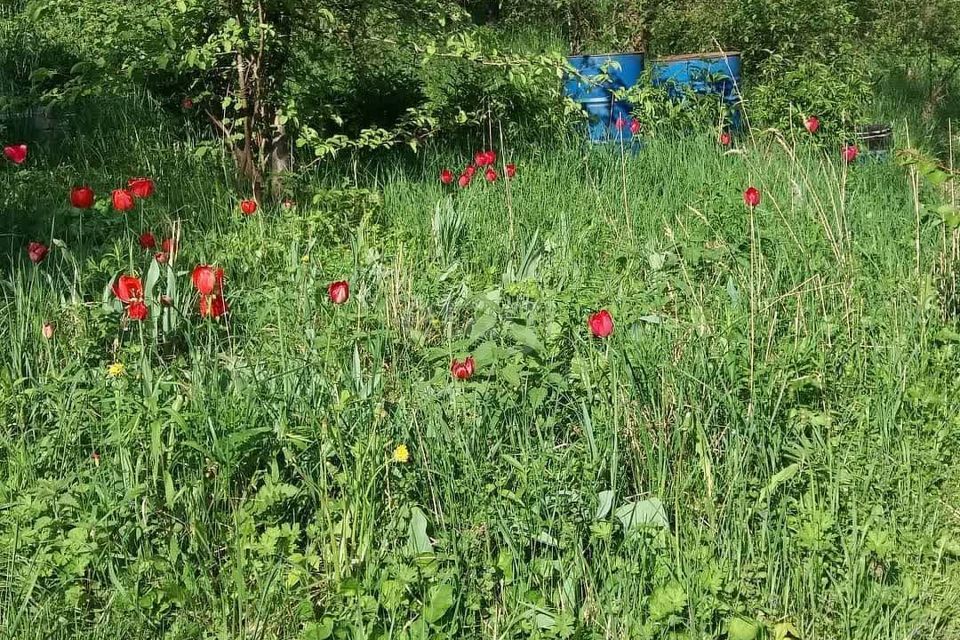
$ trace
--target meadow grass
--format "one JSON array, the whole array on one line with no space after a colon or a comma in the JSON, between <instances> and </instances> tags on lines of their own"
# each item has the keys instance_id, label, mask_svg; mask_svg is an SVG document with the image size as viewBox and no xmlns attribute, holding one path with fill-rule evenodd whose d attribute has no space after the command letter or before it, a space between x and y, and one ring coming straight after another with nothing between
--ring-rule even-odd
<instances>
[{"instance_id":1,"label":"meadow grass","mask_svg":"<svg viewBox=\"0 0 960 640\"><path fill-rule=\"evenodd\" d=\"M436 182L441 167L465 165L468 155L437 147L415 157L346 161L302 180L292 211L268 204L247 219L236 208L243 191L216 155L193 152L201 134L140 97L74 114L61 134L33 139L28 164L2 170L0 433L0 630L9 638L754 638L864 638L955 637L959 594L956 454L958 435L956 300L950 294L956 238L915 207L950 195L917 183L894 162L846 165L806 139L759 134L726 153L708 134L652 139L636 156L566 141L499 149L502 159L518 163L516 180L455 191ZM180 252L157 286L174 300L158 325L125 323L104 302L117 272L149 274L152 254L136 245L142 230L180 238ZM65 194L76 181L89 181L102 199L133 174L154 176L158 193L129 214L70 211ZM199 318L188 272L199 262L224 267L231 313L223 323ZM599 308L611 310L617 329L608 340L591 339L584 319ZM478 364L472 380L452 381L449 361L472 353ZM351 282L351 300L338 308L326 301L326 285L341 278ZM54 247L44 263L31 266L22 247L33 238ZM762 190L762 205L750 212L740 194L750 184ZM409 448L409 462L392 459L399 444ZM40 334L47 321L57 325L52 340Z\"/></svg>"}]
</instances>

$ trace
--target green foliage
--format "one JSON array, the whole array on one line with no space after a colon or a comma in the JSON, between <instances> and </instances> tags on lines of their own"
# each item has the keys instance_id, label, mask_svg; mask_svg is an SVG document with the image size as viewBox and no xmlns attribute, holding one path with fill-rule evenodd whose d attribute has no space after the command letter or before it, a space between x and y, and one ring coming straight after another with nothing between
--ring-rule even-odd
<instances>
[{"instance_id":1,"label":"green foliage","mask_svg":"<svg viewBox=\"0 0 960 640\"><path fill-rule=\"evenodd\" d=\"M33 144L29 163L0 173L9 222L0 292L0 448L5 470L0 476L0 612L11 638L67 637L270 638L407 637L589 638L593 637L866 638L923 634L949 637L955 631L959 532L947 505L956 494L958 332L946 282L943 225L913 204L948 205L952 173L920 152L903 154L905 164L865 163L846 166L805 142L784 149L758 137L727 154L706 136L656 137L634 158L610 150L503 145L502 158L520 165L514 181L448 191L436 182L437 169L463 161L430 148L414 162L338 163L291 186L292 209L265 203L254 218L237 213L234 187L218 165L183 144L184 125L157 109L145 120L138 102L124 102L84 121L80 136ZM120 271L143 275L154 299L173 278L175 325L133 324L99 302L105 286ZM133 167L157 177L158 192L131 213L69 210L63 195L79 174L102 195ZM222 322L199 318L189 273L197 262L224 267L231 314ZM179 228L182 250L167 270L135 245L143 229L165 236ZM611 310L617 330L606 342L589 337L584 318L599 307ZM31 237L54 247L44 263L27 264L21 245ZM326 300L327 283L349 279L351 300L336 308ZM739 194L748 182L762 189L765 202L748 217ZM450 358L475 356L474 378L452 381ZM407 463L391 457L400 442L410 449ZM45 320L57 325L52 340L39 331ZM100 149L125 149L92 164Z\"/></svg>"}]
</instances>

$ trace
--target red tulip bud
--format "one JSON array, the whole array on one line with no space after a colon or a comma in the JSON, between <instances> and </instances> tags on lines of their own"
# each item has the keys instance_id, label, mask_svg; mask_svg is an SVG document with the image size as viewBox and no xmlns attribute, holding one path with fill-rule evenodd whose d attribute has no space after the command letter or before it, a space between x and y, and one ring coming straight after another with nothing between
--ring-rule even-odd
<instances>
[{"instance_id":1,"label":"red tulip bud","mask_svg":"<svg viewBox=\"0 0 960 640\"><path fill-rule=\"evenodd\" d=\"M761 196L760 191L753 187L750 187L744 191L743 197L744 201L749 207L753 208L759 206L761 200Z\"/></svg>"},{"instance_id":2,"label":"red tulip bud","mask_svg":"<svg viewBox=\"0 0 960 640\"><path fill-rule=\"evenodd\" d=\"M240 202L240 207L243 214L248 216L254 214L257 210L258 206L256 201L251 199L247 199Z\"/></svg>"},{"instance_id":3,"label":"red tulip bud","mask_svg":"<svg viewBox=\"0 0 960 640\"><path fill-rule=\"evenodd\" d=\"M331 302L338 305L343 304L348 301L350 293L349 290L349 283L346 281L339 281L333 282L328 286L328 295Z\"/></svg>"},{"instance_id":4,"label":"red tulip bud","mask_svg":"<svg viewBox=\"0 0 960 640\"><path fill-rule=\"evenodd\" d=\"M34 264L38 264L44 260L48 253L49 249L47 246L39 242L29 242L27 246L27 253L29 258Z\"/></svg>"},{"instance_id":5,"label":"red tulip bud","mask_svg":"<svg viewBox=\"0 0 960 640\"><path fill-rule=\"evenodd\" d=\"M131 194L135 197L141 199L149 198L153 194L155 187L153 179L142 177L128 179L128 188Z\"/></svg>"},{"instance_id":6,"label":"red tulip bud","mask_svg":"<svg viewBox=\"0 0 960 640\"><path fill-rule=\"evenodd\" d=\"M127 316L131 319L137 321L143 321L149 316L149 310L145 303L141 301L137 301L130 304L127 308Z\"/></svg>"},{"instance_id":7,"label":"red tulip bud","mask_svg":"<svg viewBox=\"0 0 960 640\"><path fill-rule=\"evenodd\" d=\"M208 296L213 294L217 288L218 283L222 282L223 275L223 271L208 265L197 265L192 273L192 281L194 286L202 296Z\"/></svg>"},{"instance_id":8,"label":"red tulip bud","mask_svg":"<svg viewBox=\"0 0 960 640\"><path fill-rule=\"evenodd\" d=\"M28 151L27 145L23 144L13 145L4 147L3 152L4 156L11 162L17 165L22 164L26 159Z\"/></svg>"},{"instance_id":9,"label":"red tulip bud","mask_svg":"<svg viewBox=\"0 0 960 640\"><path fill-rule=\"evenodd\" d=\"M134 195L129 191L124 189L115 189L112 193L112 203L115 210L122 212L126 212L132 210L135 205Z\"/></svg>"},{"instance_id":10,"label":"red tulip bud","mask_svg":"<svg viewBox=\"0 0 960 640\"><path fill-rule=\"evenodd\" d=\"M459 380L466 380L473 376L475 363L472 356L460 361L454 358L451 363L451 372L454 377Z\"/></svg>"},{"instance_id":11,"label":"red tulip bud","mask_svg":"<svg viewBox=\"0 0 960 640\"><path fill-rule=\"evenodd\" d=\"M451 184L454 180L454 176L453 172L446 168L441 171L440 176L440 180L442 184L447 185Z\"/></svg>"},{"instance_id":12,"label":"red tulip bud","mask_svg":"<svg viewBox=\"0 0 960 640\"><path fill-rule=\"evenodd\" d=\"M810 116L805 120L804 125L809 134L813 134L817 132L820 126L820 120L815 116Z\"/></svg>"},{"instance_id":13,"label":"red tulip bud","mask_svg":"<svg viewBox=\"0 0 960 640\"><path fill-rule=\"evenodd\" d=\"M93 206L95 198L94 191L88 186L84 185L71 188L70 197L71 206L78 209L87 209Z\"/></svg>"},{"instance_id":14,"label":"red tulip bud","mask_svg":"<svg viewBox=\"0 0 960 640\"><path fill-rule=\"evenodd\" d=\"M591 315L588 320L588 325L591 332L595 337L601 338L605 338L609 336L613 333L614 327L612 316L607 310L603 309Z\"/></svg>"},{"instance_id":15,"label":"red tulip bud","mask_svg":"<svg viewBox=\"0 0 960 640\"><path fill-rule=\"evenodd\" d=\"M859 151L856 145L852 144L845 146L842 152L842 156L845 162L849 164L855 161L858 155Z\"/></svg>"}]
</instances>

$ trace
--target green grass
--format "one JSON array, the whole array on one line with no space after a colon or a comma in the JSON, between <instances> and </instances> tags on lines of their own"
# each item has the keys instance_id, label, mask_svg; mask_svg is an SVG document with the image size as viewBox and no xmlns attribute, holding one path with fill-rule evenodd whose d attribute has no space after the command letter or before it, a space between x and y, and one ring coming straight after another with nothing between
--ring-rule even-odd
<instances>
[{"instance_id":1,"label":"green grass","mask_svg":"<svg viewBox=\"0 0 960 640\"><path fill-rule=\"evenodd\" d=\"M725 155L708 135L654 140L634 158L568 143L500 150L519 166L517 180L450 192L435 181L440 167L464 165L467 155L436 148L413 159L349 163L303 179L294 212L267 205L253 218L240 217L228 167L191 153L196 136L140 98L71 120L69 137L34 140L27 166L2 169L0 352L0 630L9 638L327 638L550 638L751 638L756 624L768 638L954 638L960 591L956 456L959 435L955 304L949 293L957 239L924 217L918 229L910 175L892 163L841 166L833 153L760 135ZM148 274L151 257L136 245L141 229L169 236L177 220L182 238L173 284L157 285L174 297L170 331L125 324L103 305L104 290L119 271ZM132 174L156 177L158 194L129 214L69 211L66 192L75 181L90 181L101 199ZM222 324L199 319L188 273L199 262L224 267L231 314ZM606 342L590 338L584 319L600 307L612 311L617 330ZM61 241L38 268L25 261L27 240ZM473 380L453 382L449 360L471 354L478 359ZM326 285L349 279L352 299L340 308L328 304ZM751 183L763 191L763 202L752 217L740 195ZM400 443L410 448L409 463L390 461ZM947 196L922 185L921 199L932 203ZM40 336L45 320L58 325L52 341ZM125 376L106 376L113 362L125 364Z\"/></svg>"}]
</instances>

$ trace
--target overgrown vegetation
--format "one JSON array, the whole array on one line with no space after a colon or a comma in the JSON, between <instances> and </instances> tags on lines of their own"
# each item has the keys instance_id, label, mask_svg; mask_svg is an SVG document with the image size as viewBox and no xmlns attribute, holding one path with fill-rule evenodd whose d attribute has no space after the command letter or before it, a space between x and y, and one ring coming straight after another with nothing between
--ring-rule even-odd
<instances>
[{"instance_id":1,"label":"overgrown vegetation","mask_svg":"<svg viewBox=\"0 0 960 640\"><path fill-rule=\"evenodd\" d=\"M794 2L275 3L53 1L9 5L0 16L1 145L24 142L0 167L0 466L0 636L14 638L298 639L353 638L723 638L737 640L833 638L954 637L960 632L960 524L956 514L960 403L953 390L958 365L960 222L953 157L953 94L951 45L917 43L919 57L892 62L882 55L900 5L856 2L805 8ZM572 128L559 94L556 60L569 51L575 27L580 49L643 42L663 54L716 45L742 48L748 64L744 97L749 129L720 145L713 98L682 110L648 85L637 90L636 107L646 135L642 148L586 145ZM869 120L892 121L900 150L886 158L844 163L838 149L848 127ZM252 101L237 100L238 66L271 71ZM113 189L129 190L131 210L116 211ZM823 121L822 131L802 129L810 114ZM255 134L239 133L254 108ZM595 26L617 17L612 37ZM614 325L587 321L608 310ZM922 30L926 16L896 27ZM458 187L465 163L477 172Z\"/></svg>"}]
</instances>

